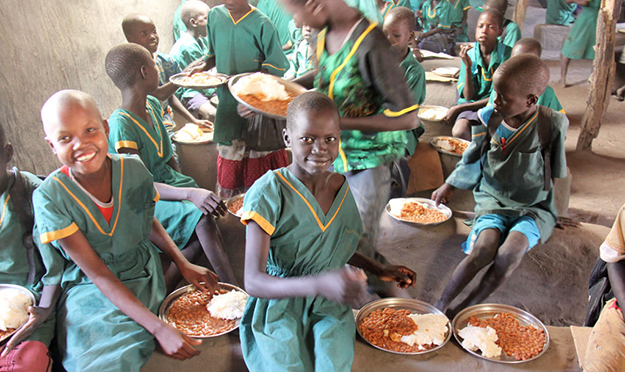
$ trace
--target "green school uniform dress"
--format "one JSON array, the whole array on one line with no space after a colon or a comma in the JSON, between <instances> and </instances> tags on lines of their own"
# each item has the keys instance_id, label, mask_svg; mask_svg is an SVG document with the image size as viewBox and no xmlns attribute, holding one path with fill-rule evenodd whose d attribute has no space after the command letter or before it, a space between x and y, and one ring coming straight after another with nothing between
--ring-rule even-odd
<instances>
[{"instance_id":1,"label":"green school uniform dress","mask_svg":"<svg viewBox=\"0 0 625 372\"><path fill-rule=\"evenodd\" d=\"M31 267L29 263L28 251L23 242L23 238L27 232L26 227L21 223L16 208L26 208L22 205L16 206L12 194L14 194L15 176L10 175L7 188L0 196L0 240L2 244L0 251L0 283L18 285L26 288L34 295L37 302L39 301L43 287L41 279L45 273L45 268L39 250L35 248L31 251L34 274L32 282L28 281ZM49 318L23 341L39 341L49 346L55 332L55 315L53 312ZM22 179L24 187L22 193L30 200L35 189L41 184L41 180L31 173L18 171L16 167L12 172ZM34 235L32 240L37 241Z\"/></svg>"},{"instance_id":2,"label":"green school uniform dress","mask_svg":"<svg viewBox=\"0 0 625 372\"><path fill-rule=\"evenodd\" d=\"M109 138L109 152L115 154L121 148L128 148L138 150L145 165L152 174L155 182L162 183L176 187L198 187L193 179L174 170L167 163L172 156L172 150L171 143L161 119L162 109L159 102L156 98L148 96L146 107L152 121L153 127L135 114L127 110L119 109L114 111L108 121L110 129ZM180 249L185 247L195 230L197 224L203 213L191 201L171 201L159 200L155 209L155 215L172 239Z\"/></svg>"},{"instance_id":3,"label":"green school uniform dress","mask_svg":"<svg viewBox=\"0 0 625 372\"><path fill-rule=\"evenodd\" d=\"M568 4L563 0L551 0L547 1L546 22L548 24L568 26L576 20L573 14L577 6L575 3Z\"/></svg>"},{"instance_id":4,"label":"green school uniform dress","mask_svg":"<svg viewBox=\"0 0 625 372\"><path fill-rule=\"evenodd\" d=\"M566 114L566 113L556 95L555 92L551 86L547 86L545 90L542 95L538 98L537 105L545 106L555 111L562 112L560 113ZM495 97L495 91L493 90L489 98L488 105L492 105L494 101Z\"/></svg>"},{"instance_id":5,"label":"green school uniform dress","mask_svg":"<svg viewBox=\"0 0 625 372\"><path fill-rule=\"evenodd\" d=\"M235 23L225 6L221 5L212 8L209 13L207 26L209 43L208 59L214 55L217 71L229 75L265 70L275 76L283 76L289 67L289 63L283 51L278 34L270 19L255 8L254 8ZM243 134L247 126L247 120L239 116L237 112L238 101L233 97L226 86L220 86L217 90L219 101L215 121L214 141L219 143L228 144L233 140L243 138Z\"/></svg>"},{"instance_id":6,"label":"green school uniform dress","mask_svg":"<svg viewBox=\"0 0 625 372\"><path fill-rule=\"evenodd\" d=\"M257 9L267 16L271 20L277 31L281 46L287 44L291 39L289 31L289 22L293 19L292 15L283 8L279 2L279 0L260 0L257 5Z\"/></svg>"},{"instance_id":7,"label":"green school uniform dress","mask_svg":"<svg viewBox=\"0 0 625 372\"><path fill-rule=\"evenodd\" d=\"M511 217L529 216L534 220L540 232L543 244L550 236L557 220L557 212L555 208L553 187L548 191L544 191L544 162L537 127L539 111L517 129L514 135L504 142L496 132L492 137L489 150L481 157L481 147L487 133L486 125L472 126L472 141L455 169L445 182L455 187L473 191L476 204L475 210L476 218L484 215L495 214ZM566 177L567 171L564 141L569 122L564 114L547 109L550 114L546 122L551 124L551 170L552 178ZM479 117L483 124L492 111L492 105L479 111Z\"/></svg>"},{"instance_id":8,"label":"green school uniform dress","mask_svg":"<svg viewBox=\"0 0 625 372\"><path fill-rule=\"evenodd\" d=\"M312 193L287 168L266 172L246 194L241 222L245 224L253 220L271 237L269 256L265 267L269 275L285 278L318 274L342 268L355 252L362 230L362 224L347 181L340 188L329 211L325 215ZM267 299L249 297L240 327L241 346L246 365L251 372L264 371L280 372L313 371L350 371L354 355L355 325L351 308L347 305L336 303L322 297Z\"/></svg>"},{"instance_id":9,"label":"green school uniform dress","mask_svg":"<svg viewBox=\"0 0 625 372\"><path fill-rule=\"evenodd\" d=\"M110 155L112 162L112 191L114 210L109 223L105 219L95 203L76 182L60 170L53 172L34 193L33 200L37 225L36 230L46 252L43 256L47 272L43 279L46 285L61 284L62 294L57 307L57 325L56 334L64 368L69 372L78 371L137 371L150 357L156 345L154 337L144 328L123 313L105 297L62 248L58 241L80 231L93 249L119 280L151 311L155 314L165 295L165 286L157 248L148 240L154 214L154 205L158 195L153 185L153 178L138 157Z\"/></svg>"},{"instance_id":10,"label":"green school uniform dress","mask_svg":"<svg viewBox=\"0 0 625 372\"><path fill-rule=\"evenodd\" d=\"M314 61L314 52L309 52L309 44L306 40L302 39L297 43L296 42L294 49L294 53L290 61L290 66L289 70L285 76L296 78L315 68Z\"/></svg>"},{"instance_id":11,"label":"green school uniform dress","mask_svg":"<svg viewBox=\"0 0 625 372\"><path fill-rule=\"evenodd\" d=\"M414 11L421 10L422 5L424 1L422 0L409 0L409 1L410 6L408 7Z\"/></svg>"},{"instance_id":12,"label":"green school uniform dress","mask_svg":"<svg viewBox=\"0 0 625 372\"><path fill-rule=\"evenodd\" d=\"M439 28L448 29L451 27L450 18L450 14L451 8L449 3L445 0L440 0L438 4L433 7L431 0L428 0L423 3L422 8L423 19L422 20L423 24L422 24L424 31L429 31L432 29L439 27Z\"/></svg>"},{"instance_id":13,"label":"green school uniform dress","mask_svg":"<svg viewBox=\"0 0 625 372\"><path fill-rule=\"evenodd\" d=\"M520 29L518 25L514 22L508 19L504 19L504 34L498 38L499 42L504 43L502 44L509 46L507 47L513 48L517 41L522 38L522 34Z\"/></svg>"},{"instance_id":14,"label":"green school uniform dress","mask_svg":"<svg viewBox=\"0 0 625 372\"><path fill-rule=\"evenodd\" d=\"M449 0L444 0L449 2L449 21L452 27L461 27L464 16L464 12L469 10L471 8L469 0L456 0L453 5ZM465 23L465 27L461 29L459 34L456 35L456 41L461 42L469 42L468 31L468 24Z\"/></svg>"},{"instance_id":15,"label":"green school uniform dress","mask_svg":"<svg viewBox=\"0 0 625 372\"><path fill-rule=\"evenodd\" d=\"M457 87L459 95L458 104L476 101L489 97L492 90L492 82L493 76L497 68L510 57L511 52L511 48L503 43L499 42L491 53L490 60L490 64L486 66L480 52L480 45L477 41L468 53L472 62L470 80L467 80L464 62L462 62ZM474 85L476 98L470 101L464 98L463 93L464 84L469 83Z\"/></svg>"},{"instance_id":16,"label":"green school uniform dress","mask_svg":"<svg viewBox=\"0 0 625 372\"><path fill-rule=\"evenodd\" d=\"M291 19L288 24L289 36L292 43L294 47L292 48L294 49L296 44L303 38L302 33L302 29L297 27L296 28L295 21Z\"/></svg>"},{"instance_id":17,"label":"green school uniform dress","mask_svg":"<svg viewBox=\"0 0 625 372\"><path fill-rule=\"evenodd\" d=\"M571 28L569 33L564 42L562 53L565 57L572 59L595 59L594 45L596 44L596 31L598 14L601 3L601 0L590 0L589 5L585 7Z\"/></svg>"},{"instance_id":18,"label":"green school uniform dress","mask_svg":"<svg viewBox=\"0 0 625 372\"><path fill-rule=\"evenodd\" d=\"M425 71L423 67L416 59L411 51L409 50L408 54L400 64L400 66L405 72L405 79L416 103L420 105L424 102L426 93L426 84ZM414 153L418 142L418 138L424 133L424 128L421 123L419 127L406 132L407 140L406 150L411 157Z\"/></svg>"},{"instance_id":19,"label":"green school uniform dress","mask_svg":"<svg viewBox=\"0 0 625 372\"><path fill-rule=\"evenodd\" d=\"M385 19L391 10L397 7L406 7L410 9L410 4L408 0L385 0L386 4L384 8L381 12L382 18Z\"/></svg>"},{"instance_id":20,"label":"green school uniform dress","mask_svg":"<svg viewBox=\"0 0 625 372\"><path fill-rule=\"evenodd\" d=\"M317 57L319 68L315 81L316 89L334 100L338 107L341 116L355 118L381 114L392 118L415 111L418 107L407 86L403 72L394 59L387 56L394 55L388 42L377 24L369 22L366 18L362 18L339 51L330 56L325 47L325 37L327 29L320 31L317 42ZM367 133L355 130L342 130L341 135L341 145L339 151L339 158L334 162L335 171L342 173L347 171L369 169L389 164L404 154L406 141L405 131Z\"/></svg>"},{"instance_id":21,"label":"green school uniform dress","mask_svg":"<svg viewBox=\"0 0 625 372\"><path fill-rule=\"evenodd\" d=\"M383 21L382 15L378 8L376 0L343 0L349 6L357 9L368 19L372 22L375 22L381 25Z\"/></svg>"}]
</instances>

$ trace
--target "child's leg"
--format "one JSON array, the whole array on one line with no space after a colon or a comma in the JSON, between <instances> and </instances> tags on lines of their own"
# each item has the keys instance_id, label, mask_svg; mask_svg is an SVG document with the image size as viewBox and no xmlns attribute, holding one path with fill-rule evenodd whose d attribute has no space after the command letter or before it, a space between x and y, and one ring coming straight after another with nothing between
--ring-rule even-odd
<instances>
[{"instance_id":1,"label":"child's leg","mask_svg":"<svg viewBox=\"0 0 625 372\"><path fill-rule=\"evenodd\" d=\"M233 140L230 145L225 145L219 144L218 147L219 154L217 164L217 183L216 187L217 193L220 197L226 199L244 192L243 171L244 166L243 162L245 154L245 143L241 140Z\"/></svg>"},{"instance_id":2,"label":"child's leg","mask_svg":"<svg viewBox=\"0 0 625 372\"><path fill-rule=\"evenodd\" d=\"M560 83L563 87L567 87L566 78L567 73L570 62L569 58L563 55L561 55L561 78Z\"/></svg>"},{"instance_id":3,"label":"child's leg","mask_svg":"<svg viewBox=\"0 0 625 372\"><path fill-rule=\"evenodd\" d=\"M223 247L221 234L214 218L210 215L204 215L197 224L195 231L204 252L214 270L219 277L220 281L236 285L237 284L231 265Z\"/></svg>"},{"instance_id":4,"label":"child's leg","mask_svg":"<svg viewBox=\"0 0 625 372\"><path fill-rule=\"evenodd\" d=\"M465 118L460 118L456 120L456 121L452 129L452 136L458 138L464 139L470 141L471 139L471 126L470 121Z\"/></svg>"}]
</instances>

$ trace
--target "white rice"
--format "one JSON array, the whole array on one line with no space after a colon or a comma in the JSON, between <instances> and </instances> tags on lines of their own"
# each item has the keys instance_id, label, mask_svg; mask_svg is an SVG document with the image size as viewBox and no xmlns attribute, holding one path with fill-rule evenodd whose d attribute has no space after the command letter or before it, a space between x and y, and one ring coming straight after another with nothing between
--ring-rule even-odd
<instances>
[{"instance_id":1,"label":"white rice","mask_svg":"<svg viewBox=\"0 0 625 372\"><path fill-rule=\"evenodd\" d=\"M27 322L29 316L27 308L32 305L32 300L30 296L22 291L17 289L4 289L0 291L0 330L5 331L9 328L18 328Z\"/></svg>"},{"instance_id":2,"label":"white rice","mask_svg":"<svg viewBox=\"0 0 625 372\"><path fill-rule=\"evenodd\" d=\"M429 108L419 112L418 116L423 119L428 120L442 120L445 116L447 114L446 110L439 109L433 108Z\"/></svg>"},{"instance_id":3,"label":"white rice","mask_svg":"<svg viewBox=\"0 0 625 372\"><path fill-rule=\"evenodd\" d=\"M239 95L245 94L263 97L262 101L286 100L290 98L289 94L286 91L285 86L267 74L259 73L253 73L255 74L248 75L241 78L232 86L232 93Z\"/></svg>"},{"instance_id":4,"label":"white rice","mask_svg":"<svg viewBox=\"0 0 625 372\"><path fill-rule=\"evenodd\" d=\"M411 346L418 345L419 350L425 350L424 345L429 345L431 344L440 345L444 343L448 329L448 320L444 315L436 314L411 314L407 315L417 324L418 328L413 334L402 336L401 341Z\"/></svg>"},{"instance_id":5,"label":"white rice","mask_svg":"<svg viewBox=\"0 0 625 372\"><path fill-rule=\"evenodd\" d=\"M208 311L215 317L225 319L236 319L242 317L248 297L248 295L240 291L232 290L231 292L214 296L207 306Z\"/></svg>"},{"instance_id":6,"label":"white rice","mask_svg":"<svg viewBox=\"0 0 625 372\"><path fill-rule=\"evenodd\" d=\"M489 327L484 328L482 327L477 327L469 324L458 332L458 334L463 340L462 345L469 350L474 351L481 350L482 356L489 358L499 357L501 355L502 349L495 343L498 339L496 332L493 328Z\"/></svg>"}]
</instances>

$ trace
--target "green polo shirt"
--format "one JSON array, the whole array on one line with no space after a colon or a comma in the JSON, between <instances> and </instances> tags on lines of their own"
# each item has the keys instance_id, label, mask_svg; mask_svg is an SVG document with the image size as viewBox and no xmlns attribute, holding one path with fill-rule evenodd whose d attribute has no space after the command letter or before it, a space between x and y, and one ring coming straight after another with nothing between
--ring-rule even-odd
<instances>
[{"instance_id":1,"label":"green polo shirt","mask_svg":"<svg viewBox=\"0 0 625 372\"><path fill-rule=\"evenodd\" d=\"M470 79L467 81L464 62L462 62L457 88L459 95L458 104L476 101L490 96L492 89L492 81L494 73L501 64L510 58L511 48L500 42L491 53L490 64L486 66L480 52L480 44L476 41L473 47L468 53L472 62ZM468 100L463 97L463 88L466 83L472 83L476 91L476 96L474 100Z\"/></svg>"}]
</instances>

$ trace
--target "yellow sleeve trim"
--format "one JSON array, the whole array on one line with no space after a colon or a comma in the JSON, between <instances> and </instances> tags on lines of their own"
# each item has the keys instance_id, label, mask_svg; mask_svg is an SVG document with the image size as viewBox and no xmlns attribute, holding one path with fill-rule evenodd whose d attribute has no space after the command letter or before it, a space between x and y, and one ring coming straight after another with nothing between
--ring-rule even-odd
<instances>
[{"instance_id":1,"label":"yellow sleeve trim","mask_svg":"<svg viewBox=\"0 0 625 372\"><path fill-rule=\"evenodd\" d=\"M262 63L262 66L268 66L280 71L285 71L285 69L276 67L271 64L267 63Z\"/></svg>"},{"instance_id":2,"label":"yellow sleeve trim","mask_svg":"<svg viewBox=\"0 0 625 372\"><path fill-rule=\"evenodd\" d=\"M465 11L471 8L471 6L469 5L463 8L464 11L465 9Z\"/></svg>"},{"instance_id":3,"label":"yellow sleeve trim","mask_svg":"<svg viewBox=\"0 0 625 372\"><path fill-rule=\"evenodd\" d=\"M75 222L72 222L72 224L65 228L58 230L50 232L45 232L40 235L40 239L43 244L49 243L53 241L65 238L75 233L79 229Z\"/></svg>"},{"instance_id":4,"label":"yellow sleeve trim","mask_svg":"<svg viewBox=\"0 0 625 372\"><path fill-rule=\"evenodd\" d=\"M400 111L396 112L394 112L389 109L383 110L383 114L388 117L398 117L415 110L419 108L419 103L414 105Z\"/></svg>"},{"instance_id":5,"label":"yellow sleeve trim","mask_svg":"<svg viewBox=\"0 0 625 372\"><path fill-rule=\"evenodd\" d=\"M241 224L247 225L248 221L252 220L258 224L267 234L271 236L275 231L275 227L269 223L266 219L256 212L252 211L247 211L242 214L241 219Z\"/></svg>"},{"instance_id":6,"label":"yellow sleeve trim","mask_svg":"<svg viewBox=\"0 0 625 372\"><path fill-rule=\"evenodd\" d=\"M155 186L155 188L156 194L153 200L155 201L153 202L158 202L160 199L160 194L156 188Z\"/></svg>"},{"instance_id":7,"label":"yellow sleeve trim","mask_svg":"<svg viewBox=\"0 0 625 372\"><path fill-rule=\"evenodd\" d=\"M138 150L138 146L136 142L134 141L119 141L115 144L115 148L117 152L120 148L128 148Z\"/></svg>"},{"instance_id":8,"label":"yellow sleeve trim","mask_svg":"<svg viewBox=\"0 0 625 372\"><path fill-rule=\"evenodd\" d=\"M564 109L562 109L558 111L566 115L566 113Z\"/></svg>"},{"instance_id":9,"label":"yellow sleeve trim","mask_svg":"<svg viewBox=\"0 0 625 372\"><path fill-rule=\"evenodd\" d=\"M482 132L484 133L473 134L472 137L478 137L486 135L486 132Z\"/></svg>"}]
</instances>

